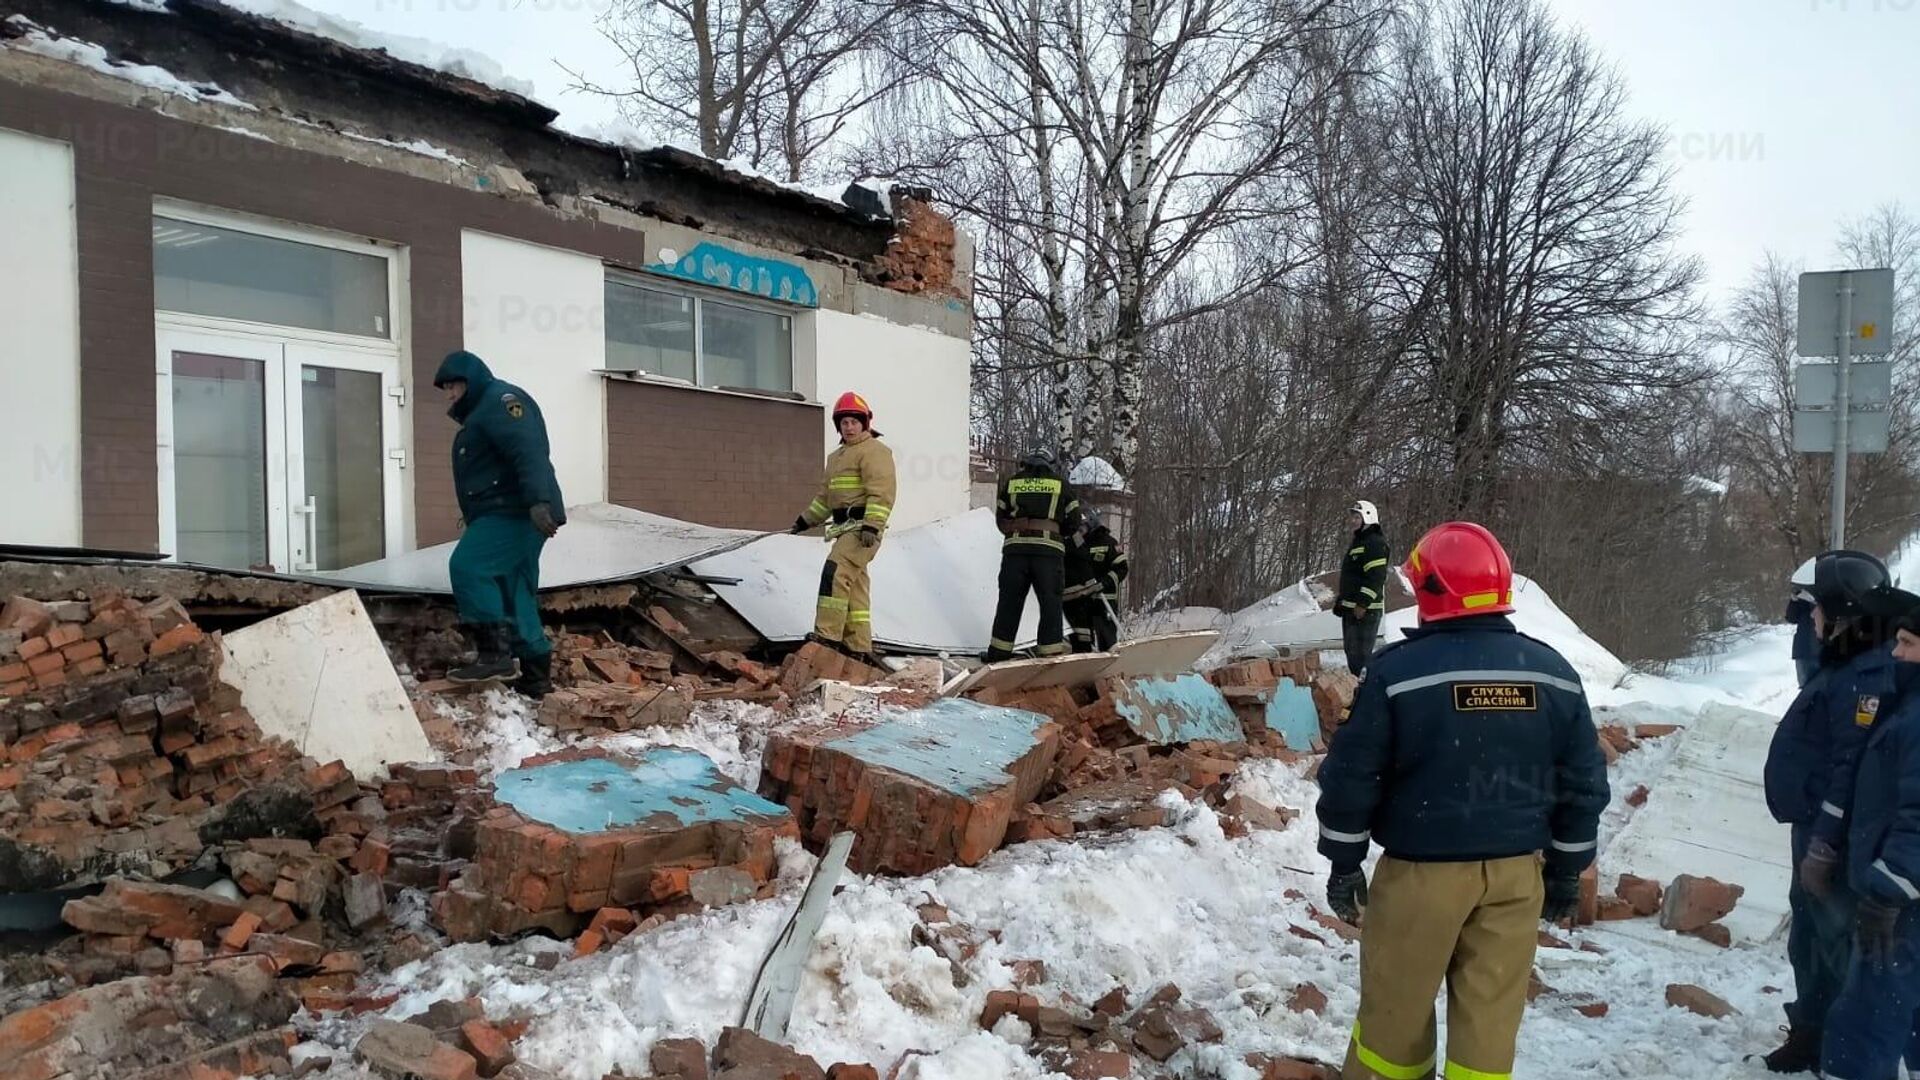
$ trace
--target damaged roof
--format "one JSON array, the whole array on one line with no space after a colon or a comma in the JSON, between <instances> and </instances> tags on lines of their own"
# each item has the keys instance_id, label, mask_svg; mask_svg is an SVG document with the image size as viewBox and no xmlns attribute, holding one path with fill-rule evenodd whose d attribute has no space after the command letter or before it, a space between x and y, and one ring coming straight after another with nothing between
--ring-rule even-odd
<instances>
[{"instance_id":1,"label":"damaged roof","mask_svg":"<svg viewBox=\"0 0 1920 1080\"><path fill-rule=\"evenodd\" d=\"M864 262L883 255L895 229L886 199L865 185L851 185L843 202L732 169L729 165L674 146L635 147L602 141L553 127L557 111L515 90L396 56L385 48L353 44L215 0L0 0L0 42L38 31L99 45L115 63L152 64L190 83L215 85L246 105L358 135L394 139L401 146L418 139L479 163L506 164L523 174L549 203L564 195L596 201L696 229L732 225L748 239L775 242L800 254ZM927 189L903 189L912 198L931 198Z\"/></svg>"}]
</instances>

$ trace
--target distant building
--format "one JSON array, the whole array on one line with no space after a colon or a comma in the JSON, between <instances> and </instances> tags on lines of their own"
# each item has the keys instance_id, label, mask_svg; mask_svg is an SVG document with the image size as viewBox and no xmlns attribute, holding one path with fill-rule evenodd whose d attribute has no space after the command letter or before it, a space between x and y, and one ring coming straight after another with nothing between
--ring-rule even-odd
<instances>
[{"instance_id":1,"label":"distant building","mask_svg":"<svg viewBox=\"0 0 1920 1080\"><path fill-rule=\"evenodd\" d=\"M850 388L865 394L897 456L901 486L895 524L910 525L969 507L970 248L920 190L856 187L833 199L749 176L682 150L601 143L552 128L553 110L510 91L202 0L13 0L0 24L0 201L10 218L0 257L0 375L10 413L0 430L0 466L16 509L0 527L0 542L153 551L216 565L329 570L448 539L457 527L447 454L454 427L430 379L444 353L464 346L537 398L548 416L558 476L570 503L608 501L710 524L777 529L806 504L833 436L821 403Z\"/></svg>"}]
</instances>

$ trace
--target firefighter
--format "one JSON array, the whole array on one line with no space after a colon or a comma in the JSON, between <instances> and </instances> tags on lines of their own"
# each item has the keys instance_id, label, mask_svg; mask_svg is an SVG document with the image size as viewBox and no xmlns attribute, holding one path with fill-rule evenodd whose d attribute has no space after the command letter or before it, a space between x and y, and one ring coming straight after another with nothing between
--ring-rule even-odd
<instances>
[{"instance_id":1,"label":"firefighter","mask_svg":"<svg viewBox=\"0 0 1920 1080\"><path fill-rule=\"evenodd\" d=\"M1000 481L996 505L997 525L1004 536L996 608L986 663L1011 659L1028 589L1034 592L1040 609L1037 652L1041 657L1066 653L1063 631L1063 609L1065 537L1080 529L1081 511L1071 486L1057 471L1057 457L1051 448L1035 447L1022 454L1016 472Z\"/></svg>"},{"instance_id":2,"label":"firefighter","mask_svg":"<svg viewBox=\"0 0 1920 1080\"><path fill-rule=\"evenodd\" d=\"M1341 564L1335 610L1342 621L1344 647L1349 668L1356 677L1364 675L1373 652L1385 608L1385 587L1389 557L1389 546L1383 535L1376 506L1368 500L1357 500L1348 510L1347 523L1352 532L1348 550Z\"/></svg>"},{"instance_id":3,"label":"firefighter","mask_svg":"<svg viewBox=\"0 0 1920 1080\"><path fill-rule=\"evenodd\" d=\"M1594 861L1599 816L1609 801L1606 765L1578 674L1554 649L1518 632L1512 624L1512 569L1494 535L1475 523L1439 525L1419 540L1404 568L1415 594L1421 625L1379 653L1319 771L1319 851L1333 863L1326 896L1335 915L1361 925L1361 1000L1342 1075L1345 1080L1430 1077L1436 1074L1435 995L1444 982L1448 994L1444 1075L1504 1080L1510 1077L1541 917L1558 921L1575 913L1581 873ZM1361 866L1373 841L1384 849L1370 888Z\"/></svg>"},{"instance_id":4,"label":"firefighter","mask_svg":"<svg viewBox=\"0 0 1920 1080\"><path fill-rule=\"evenodd\" d=\"M550 459L548 434L540 408L521 388L495 378L480 357L464 350L448 353L433 379L450 403L448 413L460 426L452 444L453 479L464 527L448 563L452 589L464 627L477 648L474 662L447 672L453 682L472 683L511 679L517 691L538 699L551 690L551 647L540 622L537 599L540 554L545 544L566 521L564 503Z\"/></svg>"},{"instance_id":5,"label":"firefighter","mask_svg":"<svg viewBox=\"0 0 1920 1080\"><path fill-rule=\"evenodd\" d=\"M1821 1056L1821 1072L1837 1080L1893 1080L1903 1056L1912 1075L1920 1064L1914 1037L1920 1015L1920 889L1920 701L1912 687L1920 665L1920 596L1888 588L1868 593L1861 602L1868 619L1890 619L1891 657L1896 663L1897 701L1882 701L1871 724L1855 780L1845 854L1847 883L1858 899L1854 928L1854 949L1845 982L1828 1015Z\"/></svg>"},{"instance_id":6,"label":"firefighter","mask_svg":"<svg viewBox=\"0 0 1920 1080\"><path fill-rule=\"evenodd\" d=\"M1129 572L1127 557L1097 511L1086 507L1082 512L1082 528L1069 535L1066 543L1065 564L1064 617L1071 628L1072 648L1076 654L1109 650L1116 644L1118 631L1114 614L1119 605L1119 588Z\"/></svg>"},{"instance_id":7,"label":"firefighter","mask_svg":"<svg viewBox=\"0 0 1920 1080\"><path fill-rule=\"evenodd\" d=\"M1838 550L1818 555L1808 596L1813 601L1812 622L1820 649L1820 667L1789 707L1774 733L1764 771L1766 801L1775 820L1790 825L1790 855L1796 872L1790 880L1788 957L1795 976L1796 1000L1784 1007L1790 1024L1785 1042L1762 1059L1771 1072L1802 1072L1818 1067L1825 1023L1849 967L1855 898L1843 874L1836 874L1845 846L1857 764L1882 702L1891 698L1894 664L1887 646L1885 621L1871 617L1865 606L1870 596L1890 585L1889 573L1881 560L1860 551Z\"/></svg>"},{"instance_id":8,"label":"firefighter","mask_svg":"<svg viewBox=\"0 0 1920 1080\"><path fill-rule=\"evenodd\" d=\"M873 411L861 394L849 391L838 397L832 415L842 443L828 455L820 490L789 530L796 535L826 522L825 536L832 544L821 574L814 630L809 639L830 645L858 659L874 664L869 566L876 555L896 499L896 473L892 451L880 441L880 433L872 429Z\"/></svg>"}]
</instances>

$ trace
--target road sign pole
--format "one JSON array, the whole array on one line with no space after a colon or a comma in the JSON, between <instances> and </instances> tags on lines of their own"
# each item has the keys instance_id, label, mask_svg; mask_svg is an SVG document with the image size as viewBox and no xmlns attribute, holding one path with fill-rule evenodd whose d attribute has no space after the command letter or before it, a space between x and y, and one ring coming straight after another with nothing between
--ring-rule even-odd
<instances>
[{"instance_id":1,"label":"road sign pole","mask_svg":"<svg viewBox=\"0 0 1920 1080\"><path fill-rule=\"evenodd\" d=\"M1834 407L1835 411L1831 524L1831 549L1845 548L1846 540L1846 500L1849 451L1850 389L1850 354L1853 329L1852 314L1853 287L1851 273L1842 273L1839 280L1838 366Z\"/></svg>"}]
</instances>

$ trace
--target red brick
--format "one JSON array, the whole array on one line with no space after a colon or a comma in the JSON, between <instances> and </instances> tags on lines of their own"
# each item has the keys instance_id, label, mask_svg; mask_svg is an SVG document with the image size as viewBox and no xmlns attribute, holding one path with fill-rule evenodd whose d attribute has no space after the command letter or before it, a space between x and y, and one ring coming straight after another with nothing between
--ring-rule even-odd
<instances>
[{"instance_id":1,"label":"red brick","mask_svg":"<svg viewBox=\"0 0 1920 1080\"><path fill-rule=\"evenodd\" d=\"M473 1020L460 1025L461 1046L476 1060L479 1074L485 1077L492 1077L514 1061L515 1057L512 1046L499 1030L484 1020Z\"/></svg>"},{"instance_id":2,"label":"red brick","mask_svg":"<svg viewBox=\"0 0 1920 1080\"><path fill-rule=\"evenodd\" d=\"M30 678L32 674L31 668L24 662L17 662L0 666L0 684L12 683L17 682Z\"/></svg>"},{"instance_id":3,"label":"red brick","mask_svg":"<svg viewBox=\"0 0 1920 1080\"><path fill-rule=\"evenodd\" d=\"M42 636L26 639L19 647L18 654L22 660L31 660L47 653L52 647L46 637Z\"/></svg>"},{"instance_id":4,"label":"red brick","mask_svg":"<svg viewBox=\"0 0 1920 1080\"><path fill-rule=\"evenodd\" d=\"M0 697L6 697L10 698L22 696L30 692L33 688L32 684L24 679L0 684Z\"/></svg>"},{"instance_id":5,"label":"red brick","mask_svg":"<svg viewBox=\"0 0 1920 1080\"><path fill-rule=\"evenodd\" d=\"M65 658L56 652L41 652L27 661L27 665L31 673L37 677L44 677L49 673L58 671L65 665Z\"/></svg>"},{"instance_id":6,"label":"red brick","mask_svg":"<svg viewBox=\"0 0 1920 1080\"><path fill-rule=\"evenodd\" d=\"M105 660L98 656L93 656L78 661L69 670L76 677L88 677L103 673L108 669Z\"/></svg>"},{"instance_id":7,"label":"red brick","mask_svg":"<svg viewBox=\"0 0 1920 1080\"><path fill-rule=\"evenodd\" d=\"M200 642L205 635L198 628L189 623L178 626L158 636L148 650L150 656L158 658L192 647Z\"/></svg>"},{"instance_id":8,"label":"red brick","mask_svg":"<svg viewBox=\"0 0 1920 1080\"><path fill-rule=\"evenodd\" d=\"M81 626L71 623L62 623L47 631L45 638L50 649L59 650L83 641L84 632Z\"/></svg>"},{"instance_id":9,"label":"red brick","mask_svg":"<svg viewBox=\"0 0 1920 1080\"><path fill-rule=\"evenodd\" d=\"M262 921L259 916L251 912L243 912L221 937L221 947L238 953L246 949L249 941L260 928Z\"/></svg>"},{"instance_id":10,"label":"red brick","mask_svg":"<svg viewBox=\"0 0 1920 1080\"><path fill-rule=\"evenodd\" d=\"M100 657L104 651L98 641L81 641L67 646L59 650L69 663L87 659Z\"/></svg>"}]
</instances>

